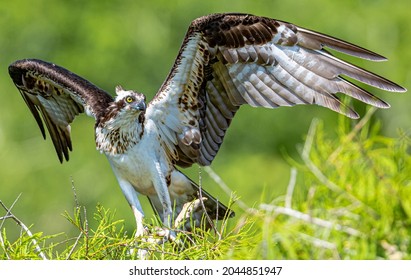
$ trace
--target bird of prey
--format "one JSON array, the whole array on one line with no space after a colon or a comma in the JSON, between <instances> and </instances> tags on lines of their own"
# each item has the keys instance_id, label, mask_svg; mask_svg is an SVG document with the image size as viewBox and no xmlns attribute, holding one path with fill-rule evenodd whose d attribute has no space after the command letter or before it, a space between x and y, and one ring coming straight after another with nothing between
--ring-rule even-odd
<instances>
[{"instance_id":1,"label":"bird of prey","mask_svg":"<svg viewBox=\"0 0 411 280\"><path fill-rule=\"evenodd\" d=\"M173 227L174 213L179 213L187 203L199 198L199 187L176 168L198 164L202 166L210 165L218 152L230 123L241 105L246 104L256 107L272 108L305 104L314 104L325 107L352 118L359 118L358 114L339 100L336 94L341 93L376 107L389 108L388 104L359 86L347 80L344 76L383 90L401 92L407 91L394 82L335 57L328 49L371 61L385 61L384 57L354 44L283 21L246 14L212 14L194 20L189 27L171 71L153 99L147 104L144 94L117 86L115 97L75 74L57 65L35 59L18 60L9 66L9 73L45 138L45 123L60 161L68 160L72 145L70 135L70 126L76 115L84 112L95 119L95 141L97 150L106 155L121 188L135 216L137 224L136 235L141 237L145 232L143 222L144 213L138 198L138 194L147 196L166 229ZM206 211L212 220L234 215L229 209L203 190L203 205L192 212L196 227Z\"/></svg>"}]
</instances>

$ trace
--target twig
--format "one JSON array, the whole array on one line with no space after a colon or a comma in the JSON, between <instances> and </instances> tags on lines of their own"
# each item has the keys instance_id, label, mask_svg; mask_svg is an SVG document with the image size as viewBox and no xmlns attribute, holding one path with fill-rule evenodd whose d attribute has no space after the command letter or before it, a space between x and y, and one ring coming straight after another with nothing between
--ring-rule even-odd
<instances>
[{"instance_id":1,"label":"twig","mask_svg":"<svg viewBox=\"0 0 411 280\"><path fill-rule=\"evenodd\" d=\"M75 225L79 228L80 232L79 236L77 238L66 259L69 259L73 253L80 239L84 234L85 238L85 255L87 256L89 253L89 228L87 216L87 211L86 207L83 206L84 223L83 221L81 213L81 208L80 204L78 200L77 193L75 186L74 180L71 175L70 177L71 181L71 186L73 194L75 205L75 212L74 219Z\"/></svg>"},{"instance_id":2,"label":"twig","mask_svg":"<svg viewBox=\"0 0 411 280\"><path fill-rule=\"evenodd\" d=\"M207 166L205 166L204 169L209 175L220 187L227 195L232 196L234 193L225 183L217 173L214 172L211 167ZM248 211L249 207L241 200L236 196L234 199L235 200L237 205L245 211Z\"/></svg>"},{"instance_id":3,"label":"twig","mask_svg":"<svg viewBox=\"0 0 411 280\"><path fill-rule=\"evenodd\" d=\"M73 246L68 254L66 258L66 260L69 260L75 249L80 239L83 234L83 233L81 230L80 233L78 237L76 239L75 244L74 242Z\"/></svg>"},{"instance_id":4,"label":"twig","mask_svg":"<svg viewBox=\"0 0 411 280\"><path fill-rule=\"evenodd\" d=\"M72 190L74 198L74 199L76 206L77 210L78 209L80 208L78 200L75 186L73 177L71 176L70 175L71 185Z\"/></svg>"},{"instance_id":5,"label":"twig","mask_svg":"<svg viewBox=\"0 0 411 280\"><path fill-rule=\"evenodd\" d=\"M3 217L0 217L0 221L1 220L3 221L1 225L0 226L0 243L8 259L11 259L6 249L4 241L1 233L1 229L3 225L3 222L8 218L12 216L9 215L7 215Z\"/></svg>"},{"instance_id":6,"label":"twig","mask_svg":"<svg viewBox=\"0 0 411 280\"><path fill-rule=\"evenodd\" d=\"M292 200L293 192L295 187L297 174L297 170L294 166L290 171L290 179L287 187L287 191L285 199L285 207L287 208L291 208L292 204Z\"/></svg>"},{"instance_id":7,"label":"twig","mask_svg":"<svg viewBox=\"0 0 411 280\"><path fill-rule=\"evenodd\" d=\"M85 255L88 256L89 252L89 229L87 217L87 212L86 207L83 207L85 220L84 226L84 230L83 228L83 224L81 224L83 230L86 238L85 247L86 245L85 252L86 252ZM81 215L80 217L80 222L81 220Z\"/></svg>"},{"instance_id":8,"label":"twig","mask_svg":"<svg viewBox=\"0 0 411 280\"><path fill-rule=\"evenodd\" d=\"M11 215L8 215L0 217L0 220L4 220L14 217ZM0 237L1 239L1 234Z\"/></svg>"},{"instance_id":9,"label":"twig","mask_svg":"<svg viewBox=\"0 0 411 280\"><path fill-rule=\"evenodd\" d=\"M348 227L318 218L314 217L296 210L289 208L266 204L260 204L260 208L266 211L270 211L274 212L278 214L282 214L287 215L306 222L319 226L329 229L333 229L339 231L341 231L353 236L359 236L363 234L354 228Z\"/></svg>"},{"instance_id":10,"label":"twig","mask_svg":"<svg viewBox=\"0 0 411 280\"><path fill-rule=\"evenodd\" d=\"M219 239L221 239L221 235L218 231L214 223L209 215L205 206L204 201L202 194L202 179L201 166L199 166L199 193L198 191L199 198L199 202L200 202L203 209L203 211L206 217L207 221L210 225L215 233L219 236ZM218 206L218 202L217 200L217 204ZM218 207L217 208L218 210Z\"/></svg>"},{"instance_id":11,"label":"twig","mask_svg":"<svg viewBox=\"0 0 411 280\"><path fill-rule=\"evenodd\" d=\"M327 249L333 250L337 250L337 248L336 244L320 239L303 233L299 233L299 234L302 238L306 239L314 245L314 246Z\"/></svg>"},{"instance_id":12,"label":"twig","mask_svg":"<svg viewBox=\"0 0 411 280\"><path fill-rule=\"evenodd\" d=\"M31 232L27 226L13 214L12 214L11 210L21 195L22 194L20 194L13 203L11 207L9 209L0 199L0 205L5 209L7 213L4 217L7 217L15 221L26 233L31 239L32 244L35 246L35 249L38 254L43 260L47 260L46 256L42 251L36 240ZM3 224L4 220L2 223Z\"/></svg>"},{"instance_id":13,"label":"twig","mask_svg":"<svg viewBox=\"0 0 411 280\"><path fill-rule=\"evenodd\" d=\"M307 241L312 243L315 247L327 249L331 251L333 251L332 252L334 256L333 258L336 259L341 259L341 257L338 251L337 245L331 242L329 242L325 240L317 238L307 234L303 233L300 232L299 235L302 238L307 240ZM324 259L323 254L323 252L320 252L321 255L319 257L320 259Z\"/></svg>"}]
</instances>

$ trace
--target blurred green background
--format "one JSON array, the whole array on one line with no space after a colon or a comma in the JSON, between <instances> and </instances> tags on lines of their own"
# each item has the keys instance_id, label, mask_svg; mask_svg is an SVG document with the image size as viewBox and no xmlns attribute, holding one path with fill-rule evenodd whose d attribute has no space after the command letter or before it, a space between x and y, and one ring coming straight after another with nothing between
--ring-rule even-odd
<instances>
[{"instance_id":1,"label":"blurred green background","mask_svg":"<svg viewBox=\"0 0 411 280\"><path fill-rule=\"evenodd\" d=\"M13 209L13 213L36 232L42 231L46 234L65 232L70 236L74 228L61 216L66 210L71 213L75 205L72 182L75 186L79 203L86 206L91 213L99 202L107 208L116 209L118 218L124 218L129 232L134 230L134 219L105 157L97 152L94 144L93 119L83 116L78 117L72 125L72 135L74 150L68 163L60 164L50 140L44 141L34 120L8 75L7 68L14 60L25 58L36 58L56 63L82 76L112 94L117 84L145 93L149 101L162 83L173 63L190 21L205 14L220 12L243 12L280 19L352 42L386 56L390 62L376 63L354 59L349 60L411 89L411 50L411 2L407 0L361 0L331 1L325 0L279 1L275 0L197 1L181 0L121 1L83 0L71 1L42 1L14 0L0 6L0 200L10 206L20 193L21 197ZM263 200L269 201L283 193L289 179L289 167L284 154L297 158L298 145L302 142L313 117L324 119L327 130L334 131L337 120L336 113L315 106L271 110L242 108L230 128L223 145L212 167L232 189L251 206ZM388 110L379 110L376 116L383 120L383 134L395 137L398 129L411 130L410 94L397 94L371 90L393 106ZM204 187L225 202L229 199L206 174L201 172ZM200 178L198 166L183 171L196 181ZM362 116L366 107L354 102L356 108ZM150 217L149 204L144 204Z\"/></svg>"}]
</instances>

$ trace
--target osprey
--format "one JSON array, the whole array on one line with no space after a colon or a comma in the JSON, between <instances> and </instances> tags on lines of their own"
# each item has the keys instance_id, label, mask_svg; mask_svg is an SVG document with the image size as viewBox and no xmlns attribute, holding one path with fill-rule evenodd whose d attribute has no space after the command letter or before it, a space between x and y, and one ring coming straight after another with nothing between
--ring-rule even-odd
<instances>
[{"instance_id":1,"label":"osprey","mask_svg":"<svg viewBox=\"0 0 411 280\"><path fill-rule=\"evenodd\" d=\"M384 57L356 45L279 20L245 14L212 14L194 20L189 27L175 62L167 78L151 102L147 103L143 94L117 86L115 97L73 73L57 65L34 59L19 60L9 66L9 73L45 137L44 121L48 130L60 161L68 160L72 145L70 135L70 124L77 115L84 112L95 119L95 140L97 149L106 155L121 188L133 211L137 223L136 236L144 235L143 219L144 213L136 194L146 195L166 228L171 229L175 218L174 213L179 213L186 204L200 197L205 203L192 212L196 227L199 223L205 211L211 219L220 219L234 214L209 194L203 191L202 196L198 186L176 168L188 167L196 163L202 166L210 165L219 150L232 119L241 105L246 104L256 107L272 108L302 104L316 104L353 118L359 118L358 114L339 100L335 93L342 93L376 107L389 108L388 104L365 90L341 77L345 76L374 87L393 92L405 92L404 88L382 77L333 56L326 48L360 58L375 61L384 61Z\"/></svg>"}]
</instances>

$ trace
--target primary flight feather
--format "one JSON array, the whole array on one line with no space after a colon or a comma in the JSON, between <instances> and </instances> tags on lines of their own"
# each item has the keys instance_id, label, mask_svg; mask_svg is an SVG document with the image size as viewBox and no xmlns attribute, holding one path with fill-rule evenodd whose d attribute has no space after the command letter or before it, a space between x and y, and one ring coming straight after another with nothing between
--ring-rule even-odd
<instances>
[{"instance_id":1,"label":"primary flight feather","mask_svg":"<svg viewBox=\"0 0 411 280\"><path fill-rule=\"evenodd\" d=\"M60 161L68 160L71 149L70 124L78 114L85 112L95 118L95 137L97 149L106 155L122 190L135 215L137 226L136 235L144 235L143 219L145 215L136 194L146 195L167 228L172 228L174 216L173 211L180 212L185 204L199 197L199 187L175 167L189 167L195 163L203 166L211 164L219 149L232 119L241 105L270 108L303 104L316 104L343 114L351 118L359 118L358 114L339 100L335 93L342 93L376 107L389 108L388 104L364 89L346 80L344 76L383 90L398 92L405 92L404 88L389 80L333 56L326 48L364 59L384 62L384 57L356 45L279 20L244 14L212 14L194 20L189 27L175 62L168 76L151 102L147 104L143 94L117 86L115 97L73 73L54 64L34 59L19 60L9 66L10 75L45 136L44 122L48 130ZM193 212L196 227L200 223L205 210L212 219L221 219L226 215L234 215L229 209L203 190L204 205Z\"/></svg>"}]
</instances>

